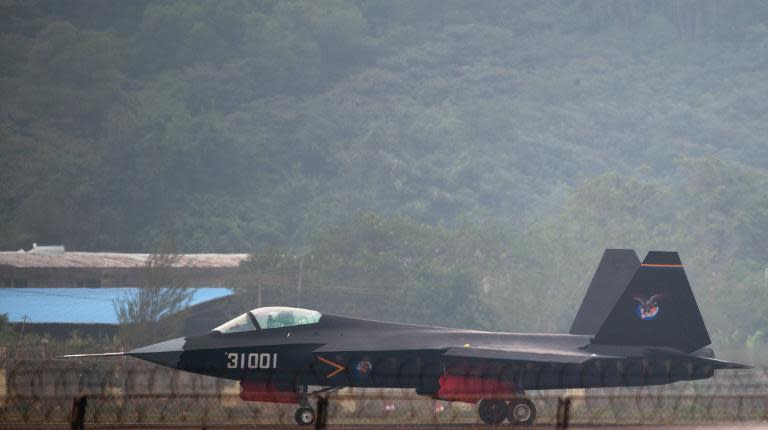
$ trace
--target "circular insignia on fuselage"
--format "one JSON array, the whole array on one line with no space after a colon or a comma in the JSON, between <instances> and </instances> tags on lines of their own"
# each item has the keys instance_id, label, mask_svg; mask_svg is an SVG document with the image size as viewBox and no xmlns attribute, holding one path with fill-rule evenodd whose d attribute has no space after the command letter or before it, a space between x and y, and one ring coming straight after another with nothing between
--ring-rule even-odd
<instances>
[{"instance_id":1,"label":"circular insignia on fuselage","mask_svg":"<svg viewBox=\"0 0 768 430\"><path fill-rule=\"evenodd\" d=\"M361 376L366 376L370 374L373 368L372 364L368 361L367 360L363 360L363 361L358 362L355 368L356 373Z\"/></svg>"}]
</instances>

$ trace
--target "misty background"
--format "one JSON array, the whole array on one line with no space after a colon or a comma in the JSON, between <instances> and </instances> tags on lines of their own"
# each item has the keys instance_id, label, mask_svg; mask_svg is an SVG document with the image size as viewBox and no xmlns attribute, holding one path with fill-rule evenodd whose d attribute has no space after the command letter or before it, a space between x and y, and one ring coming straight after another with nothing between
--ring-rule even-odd
<instances>
[{"instance_id":1,"label":"misty background","mask_svg":"<svg viewBox=\"0 0 768 430\"><path fill-rule=\"evenodd\" d=\"M173 237L176 252L254 252L236 289L246 310L256 306L255 290L248 274L279 274L263 293L266 304L300 305L325 311L391 320L510 331L567 332L604 248L635 248L641 258L651 249L679 251L715 345L754 348L765 345L768 319L768 3L761 1L306 1L45 1L1 0L0 11L0 249L15 250L36 242L65 244L68 250L142 252L156 248L159 238Z\"/></svg>"}]
</instances>

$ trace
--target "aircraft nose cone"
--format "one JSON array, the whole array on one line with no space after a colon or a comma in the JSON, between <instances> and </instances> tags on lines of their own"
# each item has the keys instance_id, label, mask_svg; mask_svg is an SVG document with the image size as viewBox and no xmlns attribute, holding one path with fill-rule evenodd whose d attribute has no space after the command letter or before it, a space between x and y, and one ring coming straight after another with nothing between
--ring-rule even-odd
<instances>
[{"instance_id":1,"label":"aircraft nose cone","mask_svg":"<svg viewBox=\"0 0 768 430\"><path fill-rule=\"evenodd\" d=\"M184 348L186 342L185 337L157 343L130 351L126 354L131 356L155 363L165 366L176 368L178 367Z\"/></svg>"}]
</instances>

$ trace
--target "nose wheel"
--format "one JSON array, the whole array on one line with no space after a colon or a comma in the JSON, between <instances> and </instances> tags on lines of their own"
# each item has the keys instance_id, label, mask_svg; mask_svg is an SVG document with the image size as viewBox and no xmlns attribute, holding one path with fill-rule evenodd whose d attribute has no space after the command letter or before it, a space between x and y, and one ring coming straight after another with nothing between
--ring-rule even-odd
<instances>
[{"instance_id":1,"label":"nose wheel","mask_svg":"<svg viewBox=\"0 0 768 430\"><path fill-rule=\"evenodd\" d=\"M296 411L295 415L295 419L298 424L303 426L307 426L313 424L315 420L316 416L315 415L315 411L310 407L301 407Z\"/></svg>"}]
</instances>

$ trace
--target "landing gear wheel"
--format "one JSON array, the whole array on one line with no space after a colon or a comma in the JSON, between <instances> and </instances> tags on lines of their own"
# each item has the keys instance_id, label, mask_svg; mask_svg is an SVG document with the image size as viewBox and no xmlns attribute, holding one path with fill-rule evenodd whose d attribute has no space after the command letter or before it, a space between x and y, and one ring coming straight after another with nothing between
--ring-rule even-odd
<instances>
[{"instance_id":1,"label":"landing gear wheel","mask_svg":"<svg viewBox=\"0 0 768 430\"><path fill-rule=\"evenodd\" d=\"M312 408L306 407L302 407L297 410L295 414L295 419L298 424L304 426L310 425L314 423L315 419L315 412Z\"/></svg>"},{"instance_id":2,"label":"landing gear wheel","mask_svg":"<svg viewBox=\"0 0 768 430\"><path fill-rule=\"evenodd\" d=\"M523 426L531 425L535 419L536 415L536 410L535 406L531 400L524 398L511 400L508 407L508 413L507 418L510 423L514 425L525 425Z\"/></svg>"},{"instance_id":3,"label":"landing gear wheel","mask_svg":"<svg viewBox=\"0 0 768 430\"><path fill-rule=\"evenodd\" d=\"M479 402L478 409L478 413L481 420L485 423L491 425L497 425L502 423L508 414L508 407L505 401L501 400L484 399Z\"/></svg>"}]
</instances>

